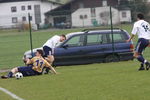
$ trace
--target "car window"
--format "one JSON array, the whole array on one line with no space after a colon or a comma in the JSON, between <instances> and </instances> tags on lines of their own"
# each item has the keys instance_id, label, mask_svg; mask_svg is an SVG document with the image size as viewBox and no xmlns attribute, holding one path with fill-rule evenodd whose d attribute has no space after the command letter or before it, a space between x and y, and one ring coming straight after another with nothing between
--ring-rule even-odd
<instances>
[{"instance_id":1,"label":"car window","mask_svg":"<svg viewBox=\"0 0 150 100\"><path fill-rule=\"evenodd\" d=\"M87 36L87 45L94 45L107 43L107 39L105 34L90 34L88 35Z\"/></svg>"},{"instance_id":2,"label":"car window","mask_svg":"<svg viewBox=\"0 0 150 100\"><path fill-rule=\"evenodd\" d=\"M79 36L75 36L73 37L64 44L67 45L70 47L81 46L83 46L84 39L84 35L77 35Z\"/></svg>"},{"instance_id":3,"label":"car window","mask_svg":"<svg viewBox=\"0 0 150 100\"><path fill-rule=\"evenodd\" d=\"M115 33L113 34L114 40L114 42L117 42L115 43L120 42L124 42L125 40L125 38L123 34L119 33ZM112 40L112 36L113 35L109 34L110 39L110 43Z\"/></svg>"}]
</instances>

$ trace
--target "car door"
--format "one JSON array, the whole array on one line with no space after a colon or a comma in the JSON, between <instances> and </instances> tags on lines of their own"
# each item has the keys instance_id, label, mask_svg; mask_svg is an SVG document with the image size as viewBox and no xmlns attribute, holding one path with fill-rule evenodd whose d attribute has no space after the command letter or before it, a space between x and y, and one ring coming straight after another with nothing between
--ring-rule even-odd
<instances>
[{"instance_id":1,"label":"car door","mask_svg":"<svg viewBox=\"0 0 150 100\"><path fill-rule=\"evenodd\" d=\"M134 45L130 42L126 42L126 41L128 38L126 34L127 33L119 32L115 32L113 33L114 41L114 53L117 54L119 59L122 60L126 60L133 59L133 53L131 49L132 48L133 50L133 47L130 47ZM109 34L110 40L111 41L112 41L111 34Z\"/></svg>"},{"instance_id":2,"label":"car door","mask_svg":"<svg viewBox=\"0 0 150 100\"><path fill-rule=\"evenodd\" d=\"M90 34L87 34L86 37L86 44L85 48L86 52L85 50L86 54L85 53L86 58L85 56L86 61L91 63L102 62L107 53L112 52L112 48L111 45L108 44L107 35L108 34L102 33L94 33Z\"/></svg>"},{"instance_id":3,"label":"car door","mask_svg":"<svg viewBox=\"0 0 150 100\"><path fill-rule=\"evenodd\" d=\"M82 60L84 53L84 46L85 42L84 44L85 38L84 40L85 36L84 34L79 34L81 35L75 35L71 37L59 47L55 49L55 55L54 53L55 59L55 63L58 65L74 64L79 64L81 63L83 59Z\"/></svg>"},{"instance_id":4,"label":"car door","mask_svg":"<svg viewBox=\"0 0 150 100\"><path fill-rule=\"evenodd\" d=\"M125 42L127 39L126 35L120 32L115 32L113 33L114 45L114 52L118 53L121 52L126 52L130 51L130 43ZM110 39L110 41L112 41L112 37L111 34L108 34Z\"/></svg>"}]
</instances>

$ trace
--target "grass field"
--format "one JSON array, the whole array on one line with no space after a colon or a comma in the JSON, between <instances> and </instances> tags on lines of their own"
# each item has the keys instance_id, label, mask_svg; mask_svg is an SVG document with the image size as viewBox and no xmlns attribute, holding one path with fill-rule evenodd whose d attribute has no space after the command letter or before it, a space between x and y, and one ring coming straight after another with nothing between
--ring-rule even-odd
<instances>
[{"instance_id":1,"label":"grass field","mask_svg":"<svg viewBox=\"0 0 150 100\"><path fill-rule=\"evenodd\" d=\"M150 79L149 81L150 71L140 71L142 72L137 71L139 64L136 60L132 61L128 61L112 63L91 64L87 65L69 66L59 67L55 69L61 74L55 75L47 75L30 77L26 77L22 79L18 80L14 79L4 80L0 79L0 86L7 89L17 95L26 100L150 100ZM1 50L0 55L0 69L11 68L17 66L23 65L22 60L22 56L24 52L30 48L29 41L29 36L28 32L24 32L10 31L0 31L0 44ZM34 48L42 46L42 45L47 39L55 34L65 34L74 31L78 31L82 29L73 29L71 30L49 30L43 31L33 32L33 40ZM10 96L0 91L0 100L14 100ZM145 57L150 61L150 47L145 52ZM131 31L131 26L127 25L121 27L125 29L129 32ZM0 73L1 75L5 73Z\"/></svg>"}]
</instances>

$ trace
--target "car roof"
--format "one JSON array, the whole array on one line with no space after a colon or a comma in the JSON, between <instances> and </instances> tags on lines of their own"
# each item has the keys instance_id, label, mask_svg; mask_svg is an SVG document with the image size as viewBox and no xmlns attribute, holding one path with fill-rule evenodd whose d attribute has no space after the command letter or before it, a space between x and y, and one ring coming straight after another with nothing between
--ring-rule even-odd
<instances>
[{"instance_id":1,"label":"car roof","mask_svg":"<svg viewBox=\"0 0 150 100\"><path fill-rule=\"evenodd\" d=\"M86 34L84 33L88 34L92 34L103 33L101 34L105 33L103 34L107 33L111 33L111 29L107 29L109 30L93 30L80 32L74 32L67 34L67 38L71 37L75 35ZM119 32L124 31L126 30L117 29L113 29L113 32Z\"/></svg>"},{"instance_id":2,"label":"car roof","mask_svg":"<svg viewBox=\"0 0 150 100\"><path fill-rule=\"evenodd\" d=\"M88 33L111 33L112 30L91 30L93 31L88 31ZM123 30L114 29L116 30L113 30L113 32L119 32Z\"/></svg>"},{"instance_id":3,"label":"car roof","mask_svg":"<svg viewBox=\"0 0 150 100\"><path fill-rule=\"evenodd\" d=\"M86 32L74 32L70 33L66 35L67 37L68 38L74 35L84 34Z\"/></svg>"}]
</instances>

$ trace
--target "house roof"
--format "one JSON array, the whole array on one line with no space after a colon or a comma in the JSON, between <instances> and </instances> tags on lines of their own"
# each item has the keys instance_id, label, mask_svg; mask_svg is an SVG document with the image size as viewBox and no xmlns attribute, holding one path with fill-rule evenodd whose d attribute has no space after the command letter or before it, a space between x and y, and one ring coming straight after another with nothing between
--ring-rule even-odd
<instances>
[{"instance_id":1,"label":"house roof","mask_svg":"<svg viewBox=\"0 0 150 100\"><path fill-rule=\"evenodd\" d=\"M57 2L62 4L66 4L68 2L72 0L58 0L60 1L56 0L49 0L47 1L52 1Z\"/></svg>"},{"instance_id":2,"label":"house roof","mask_svg":"<svg viewBox=\"0 0 150 100\"><path fill-rule=\"evenodd\" d=\"M12 2L16 2L29 1L42 1L45 2L43 1L47 2L45 1L49 2L62 5L62 3L56 2L52 0L0 0L0 3L5 3Z\"/></svg>"},{"instance_id":3,"label":"house roof","mask_svg":"<svg viewBox=\"0 0 150 100\"><path fill-rule=\"evenodd\" d=\"M71 4L76 0L72 0L68 2L67 3L56 8L52 10L45 13L45 15L61 15L65 13L66 14L72 13L71 12ZM62 11L62 9L63 9L63 10Z\"/></svg>"}]
</instances>

